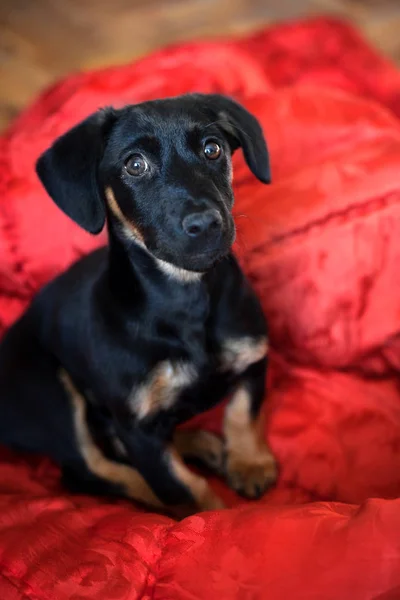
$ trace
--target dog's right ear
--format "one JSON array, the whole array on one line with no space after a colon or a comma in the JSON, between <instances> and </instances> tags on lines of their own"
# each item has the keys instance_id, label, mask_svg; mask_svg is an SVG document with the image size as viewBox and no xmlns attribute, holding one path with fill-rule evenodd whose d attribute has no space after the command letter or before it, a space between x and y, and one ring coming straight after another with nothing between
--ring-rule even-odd
<instances>
[{"instance_id":1,"label":"dog's right ear","mask_svg":"<svg viewBox=\"0 0 400 600\"><path fill-rule=\"evenodd\" d=\"M56 140L52 146L40 156L36 164L36 171L47 192L61 210L84 229L93 234L99 233L105 224L106 212L102 193L99 187L97 174L99 163L102 157L106 141L106 136L116 119L116 112L112 109L105 109L97 112L73 128Z\"/></svg>"}]
</instances>

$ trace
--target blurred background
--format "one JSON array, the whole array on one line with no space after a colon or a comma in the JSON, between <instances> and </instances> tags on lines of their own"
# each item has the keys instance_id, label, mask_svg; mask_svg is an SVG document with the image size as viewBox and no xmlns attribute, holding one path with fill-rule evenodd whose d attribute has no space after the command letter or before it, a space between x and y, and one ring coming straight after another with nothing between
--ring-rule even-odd
<instances>
[{"instance_id":1,"label":"blurred background","mask_svg":"<svg viewBox=\"0 0 400 600\"><path fill-rule=\"evenodd\" d=\"M374 45L400 65L400 0L0 0L0 130L4 128L15 115L46 86L72 71L110 65L129 61L164 45L184 40L233 34L239 35L278 21L320 14L328 14L345 18L355 24Z\"/></svg>"}]
</instances>

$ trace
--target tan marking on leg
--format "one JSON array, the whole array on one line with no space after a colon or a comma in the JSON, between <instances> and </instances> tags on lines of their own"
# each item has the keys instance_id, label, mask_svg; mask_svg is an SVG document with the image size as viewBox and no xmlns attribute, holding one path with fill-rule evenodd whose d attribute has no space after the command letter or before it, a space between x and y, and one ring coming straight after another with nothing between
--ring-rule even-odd
<instances>
[{"instance_id":1,"label":"tan marking on leg","mask_svg":"<svg viewBox=\"0 0 400 600\"><path fill-rule=\"evenodd\" d=\"M101 478L122 487L127 497L131 499L148 505L157 508L162 508L163 504L155 495L143 478L136 470L124 464L115 462L106 458L94 442L87 425L86 418L86 401L76 388L67 372L63 368L58 375L69 397L72 404L76 437L83 457L88 468L92 473Z\"/></svg>"},{"instance_id":2,"label":"tan marking on leg","mask_svg":"<svg viewBox=\"0 0 400 600\"><path fill-rule=\"evenodd\" d=\"M113 191L110 186L105 189L105 194L107 201L108 206L113 214L118 220L122 226L124 232L126 236L129 240L134 241L144 248L146 248L143 236L137 227L132 222L127 219L121 210L117 202Z\"/></svg>"},{"instance_id":3,"label":"tan marking on leg","mask_svg":"<svg viewBox=\"0 0 400 600\"><path fill-rule=\"evenodd\" d=\"M183 458L190 459L199 459L208 467L214 471L221 474L223 473L224 459L225 450L223 440L219 437L207 431L201 430L196 431L176 431L174 437L174 446L178 452Z\"/></svg>"},{"instance_id":4,"label":"tan marking on leg","mask_svg":"<svg viewBox=\"0 0 400 600\"><path fill-rule=\"evenodd\" d=\"M185 464L175 448L173 447L168 450L169 456L169 461L170 467L174 475L188 490L193 498L196 505L199 511L216 510L224 508L224 505L221 499L213 492L206 479L192 472Z\"/></svg>"},{"instance_id":5,"label":"tan marking on leg","mask_svg":"<svg viewBox=\"0 0 400 600\"><path fill-rule=\"evenodd\" d=\"M264 439L264 421L261 415L254 421L251 415L251 399L249 393L244 387L240 387L235 393L225 411L224 424L224 432L226 443L226 475L228 482L232 488L249 498L258 497L276 480L277 472L275 460Z\"/></svg>"},{"instance_id":6,"label":"tan marking on leg","mask_svg":"<svg viewBox=\"0 0 400 600\"><path fill-rule=\"evenodd\" d=\"M264 337L260 338L242 337L243 338L228 339L224 341L221 354L221 370L232 370L236 373L240 373L246 370L251 365L261 360L267 355L268 349L268 340Z\"/></svg>"},{"instance_id":7,"label":"tan marking on leg","mask_svg":"<svg viewBox=\"0 0 400 600\"><path fill-rule=\"evenodd\" d=\"M149 377L148 382L133 389L130 395L129 402L132 409L139 419L150 416L162 410L167 410L172 407L178 398L181 391L193 383L196 377L196 373L192 365L185 363L174 363L170 361L163 361L154 368Z\"/></svg>"},{"instance_id":8,"label":"tan marking on leg","mask_svg":"<svg viewBox=\"0 0 400 600\"><path fill-rule=\"evenodd\" d=\"M120 457L127 458L128 455L126 450L123 444L120 439L117 436L113 436L111 440L112 445L114 450Z\"/></svg>"}]
</instances>

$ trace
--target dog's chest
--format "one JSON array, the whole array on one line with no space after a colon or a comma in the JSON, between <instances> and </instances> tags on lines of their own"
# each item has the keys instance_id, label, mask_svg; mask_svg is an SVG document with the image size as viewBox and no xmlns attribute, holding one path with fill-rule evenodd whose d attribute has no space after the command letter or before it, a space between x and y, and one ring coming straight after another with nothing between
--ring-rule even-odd
<instances>
[{"instance_id":1,"label":"dog's chest","mask_svg":"<svg viewBox=\"0 0 400 600\"><path fill-rule=\"evenodd\" d=\"M139 419L146 419L173 410L180 412L182 405L198 405L199 411L208 409L215 403L213 399L219 394L220 401L226 395L232 383L253 363L260 361L267 353L267 344L262 327L254 329L261 334L236 334L234 325L238 318L234 298L230 299L221 316L221 289L212 294L205 285L201 284L197 287L192 287L183 295L175 296L170 308L157 320L160 335L158 349L158 360L154 362L144 380L132 388L129 398L130 407Z\"/></svg>"},{"instance_id":2,"label":"dog's chest","mask_svg":"<svg viewBox=\"0 0 400 600\"><path fill-rule=\"evenodd\" d=\"M214 391L213 387L226 383L227 391L230 382L240 376L250 365L263 359L267 352L267 343L265 338L242 337L234 339L227 338L223 343L213 347L207 340L192 346L192 355L188 357L179 359L167 358L158 362L141 385L133 387L129 400L130 405L136 416L140 419L148 418L176 407L183 398L187 402L198 397L198 390L202 390L205 411L208 407L208 402L212 404L211 399Z\"/></svg>"}]
</instances>

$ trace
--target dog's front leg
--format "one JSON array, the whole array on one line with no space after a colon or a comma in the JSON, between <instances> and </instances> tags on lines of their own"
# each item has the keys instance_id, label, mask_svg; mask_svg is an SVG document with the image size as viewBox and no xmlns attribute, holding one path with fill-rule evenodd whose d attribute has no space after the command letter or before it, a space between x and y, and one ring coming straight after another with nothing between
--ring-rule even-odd
<instances>
[{"instance_id":1,"label":"dog's front leg","mask_svg":"<svg viewBox=\"0 0 400 600\"><path fill-rule=\"evenodd\" d=\"M261 410L265 389L266 357L260 361L251 365L244 371L225 411L223 426L226 456L225 461L225 475L229 484L235 491L248 498L258 498L275 481L277 473L276 462L265 440L264 420Z\"/></svg>"},{"instance_id":2,"label":"dog's front leg","mask_svg":"<svg viewBox=\"0 0 400 600\"><path fill-rule=\"evenodd\" d=\"M151 426L142 424L136 419L129 417L123 412L115 414L117 434L122 442L132 463L138 470L159 499L168 507L189 507L189 512L219 509L224 507L222 502L211 489L206 479L192 472L185 464L175 448L164 436L157 435L157 420Z\"/></svg>"},{"instance_id":3,"label":"dog's front leg","mask_svg":"<svg viewBox=\"0 0 400 600\"><path fill-rule=\"evenodd\" d=\"M224 508L221 500L213 493L206 480L190 471L183 462L176 450L168 441L165 424L156 419L151 422L139 419L129 411L126 403L122 403L114 407L113 431L119 448L128 460L129 464L109 459L102 452L93 439L87 420L86 401L66 371L62 369L60 373L60 379L73 408L76 441L83 461L68 471L68 479L73 475L74 483L78 482L81 488L88 475L90 480L101 481L108 484L110 490L159 510L167 508L177 516L185 516L197 511Z\"/></svg>"}]
</instances>

